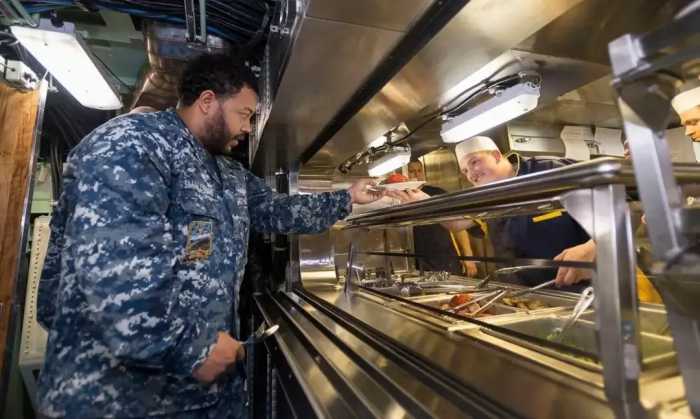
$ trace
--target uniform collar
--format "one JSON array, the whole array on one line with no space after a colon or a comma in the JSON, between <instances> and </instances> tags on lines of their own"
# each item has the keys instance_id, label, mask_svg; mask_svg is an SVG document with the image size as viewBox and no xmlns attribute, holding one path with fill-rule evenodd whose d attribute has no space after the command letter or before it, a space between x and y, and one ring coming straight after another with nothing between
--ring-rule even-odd
<instances>
[{"instance_id":1,"label":"uniform collar","mask_svg":"<svg viewBox=\"0 0 700 419\"><path fill-rule=\"evenodd\" d=\"M220 178L217 167L216 168L217 163L215 157L205 149L203 145L198 141L178 114L175 109L171 107L164 112L173 123L177 125L181 134L192 146L195 152L197 158L206 168L210 173L214 179L219 180Z\"/></svg>"}]
</instances>

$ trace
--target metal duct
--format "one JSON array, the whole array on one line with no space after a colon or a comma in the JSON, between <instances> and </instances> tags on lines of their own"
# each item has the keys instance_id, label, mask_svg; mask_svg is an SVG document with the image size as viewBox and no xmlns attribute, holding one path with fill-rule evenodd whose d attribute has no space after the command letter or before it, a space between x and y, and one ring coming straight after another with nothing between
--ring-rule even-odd
<instances>
[{"instance_id":1,"label":"metal duct","mask_svg":"<svg viewBox=\"0 0 700 419\"><path fill-rule=\"evenodd\" d=\"M149 106L160 110L177 104L177 83L187 61L204 52L215 53L224 53L230 51L230 43L216 36L208 36L206 45L186 42L186 29L148 21L144 26L144 35L147 54L148 64L140 76L135 88L130 109L140 106Z\"/></svg>"}]
</instances>

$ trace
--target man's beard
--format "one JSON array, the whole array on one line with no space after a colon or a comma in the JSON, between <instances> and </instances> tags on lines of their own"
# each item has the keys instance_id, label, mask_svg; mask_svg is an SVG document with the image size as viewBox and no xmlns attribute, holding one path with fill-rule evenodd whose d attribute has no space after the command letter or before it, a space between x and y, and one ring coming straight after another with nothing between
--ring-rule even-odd
<instances>
[{"instance_id":1,"label":"man's beard","mask_svg":"<svg viewBox=\"0 0 700 419\"><path fill-rule=\"evenodd\" d=\"M234 138L233 136L227 127L221 111L214 116L207 120L205 130L205 137L203 142L208 150L214 155L221 154L229 155L231 151L228 146Z\"/></svg>"}]
</instances>

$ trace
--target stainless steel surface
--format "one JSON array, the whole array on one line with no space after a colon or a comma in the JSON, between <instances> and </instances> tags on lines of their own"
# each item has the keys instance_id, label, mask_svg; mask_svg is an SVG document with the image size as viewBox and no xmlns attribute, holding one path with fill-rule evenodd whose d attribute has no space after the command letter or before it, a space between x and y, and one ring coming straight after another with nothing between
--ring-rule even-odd
<instances>
[{"instance_id":1,"label":"stainless steel surface","mask_svg":"<svg viewBox=\"0 0 700 419\"><path fill-rule=\"evenodd\" d=\"M230 46L227 41L215 36L208 36L205 44L186 42L186 29L167 25L151 21L144 24L144 36L148 60L148 68L143 71L134 90L131 108L139 106L149 106L162 110L177 103L177 83L186 63L190 59L203 52L223 53L229 50Z\"/></svg>"},{"instance_id":2,"label":"stainless steel surface","mask_svg":"<svg viewBox=\"0 0 700 419\"><path fill-rule=\"evenodd\" d=\"M407 224L411 222L452 218L474 217L482 219L497 216L512 215L551 211L561 207L557 203L565 193L573 190L602 184L615 183L624 184L632 188L636 185L630 164L622 160L610 158L602 158L587 162L579 163L554 170L516 177L463 191L443 195L426 200L351 216L345 219L351 228L378 225ZM700 165L674 165L674 172L678 181L682 183L698 182L700 178Z\"/></svg>"},{"instance_id":3,"label":"stainless steel surface","mask_svg":"<svg viewBox=\"0 0 700 419\"><path fill-rule=\"evenodd\" d=\"M307 12L307 16L332 21L339 21L345 23L378 28L395 31L405 32L415 20L430 4L432 0L408 0L399 4L383 0L357 0L352 2L342 1L333 1L311 0Z\"/></svg>"},{"instance_id":4,"label":"stainless steel surface","mask_svg":"<svg viewBox=\"0 0 700 419\"><path fill-rule=\"evenodd\" d=\"M439 320L443 326L403 314L400 306L394 306L357 294L351 299L347 299L332 288L322 287L318 283L309 291L341 310L352 313L354 317L428 360L441 371L449 374L460 385L466 385L478 391L479 395L492 398L521 416L542 418L613 417L612 413L607 406L601 388L600 375L574 366L570 362L558 360L535 351L481 334L477 328L448 332L449 323ZM421 382L414 377L407 377L407 381L400 383L410 391ZM345 341L347 335L331 323L329 327ZM432 413L432 417L447 417L437 410ZM524 385L536 391L522 392ZM356 350L365 353L360 345ZM469 414L462 411L457 417Z\"/></svg>"},{"instance_id":5,"label":"stainless steel surface","mask_svg":"<svg viewBox=\"0 0 700 419\"><path fill-rule=\"evenodd\" d=\"M351 120L302 169L303 173L325 173L330 176L339 163L365 148L373 140L401 123L414 127L423 121L428 113L462 90L495 73L511 73L526 69L536 69L544 74L544 92L540 107L521 119L559 124L570 123L620 127L621 120L609 93L605 94L603 101L589 92L602 86L607 87L604 77L609 70L605 48L607 43L623 32L647 29L669 20L687 1L619 0L612 5L603 0L571 1L522 1L501 8L499 2L484 0L471 2ZM436 121L415 134L410 143L417 157L442 146L438 133L440 123ZM487 25L493 21L508 22L508 31ZM453 54L454 49L469 50L471 54ZM597 29L591 34L592 26Z\"/></svg>"},{"instance_id":6,"label":"stainless steel surface","mask_svg":"<svg viewBox=\"0 0 700 419\"><path fill-rule=\"evenodd\" d=\"M593 187L593 201L588 208L593 213L593 231L588 232L596 244L596 270L593 274L593 284L595 291L596 323L600 341L600 357L604 367L605 388L608 399L613 405L619 417L633 418L638 417L643 410L639 400L639 335L635 260L629 211L626 202L627 195L624 186L618 184Z\"/></svg>"},{"instance_id":7,"label":"stainless steel surface","mask_svg":"<svg viewBox=\"0 0 700 419\"><path fill-rule=\"evenodd\" d=\"M343 10L348 8L341 2L312 1L304 19L297 23L298 34L291 49L285 71L274 96L274 106L267 120L255 161L256 167L265 170L286 167L299 160L301 154L367 77L380 61L404 34L402 30L392 29L378 25L357 24L356 19L373 15L372 10L355 8L345 21ZM394 23L385 26L391 27L416 18L423 11L426 0L412 0L411 4L403 5L399 14L378 14L374 18ZM384 8L388 7L389 2L384 2Z\"/></svg>"},{"instance_id":8,"label":"stainless steel surface","mask_svg":"<svg viewBox=\"0 0 700 419\"><path fill-rule=\"evenodd\" d=\"M658 259L665 260L676 255L687 245L687 241L677 229L675 217L682 205L680 189L673 178L670 154L666 143L656 131L647 128L638 120L631 120L632 116L627 107L621 103L625 120L625 132L630 141L630 150L633 155L633 162L640 186L639 190L649 228L649 236L654 254ZM668 108L663 112L669 112Z\"/></svg>"},{"instance_id":9,"label":"stainless steel surface","mask_svg":"<svg viewBox=\"0 0 700 419\"><path fill-rule=\"evenodd\" d=\"M625 34L609 44L609 52L614 72L614 84L620 96L619 103L633 160L654 254L665 263L665 279L657 284L667 309L669 324L673 334L690 409L695 416L700 416L700 356L700 313L696 300L700 294L700 274L698 270L700 255L697 248L698 235L681 230L680 216L682 207L680 188L673 176L670 154L664 131L670 112L670 97L674 94L673 87L659 71L667 70L684 72L686 68L694 68L700 52L697 21L700 17L700 11L696 11L654 31L640 34Z\"/></svg>"},{"instance_id":10,"label":"stainless steel surface","mask_svg":"<svg viewBox=\"0 0 700 419\"><path fill-rule=\"evenodd\" d=\"M673 341L668 338L651 334L641 334L642 359L645 369L652 369L672 365L675 361L674 356ZM545 317L523 320L518 320L501 325L502 327L545 340L551 340L552 332L564 326L567 320L559 316L550 315ZM572 326L567 335L563 337L562 344L600 357L599 346L596 336L596 328L594 322L580 321ZM594 371L603 371L603 366L592 359L577 357L544 345L537 345L498 331L483 329L485 333L492 334L506 340L515 341L530 348L567 361L575 365Z\"/></svg>"},{"instance_id":11,"label":"stainless steel surface","mask_svg":"<svg viewBox=\"0 0 700 419\"><path fill-rule=\"evenodd\" d=\"M293 296L268 303L277 307L266 307L266 313L275 317L268 320L280 323L281 328L274 338L283 347L297 377L304 383L303 388L307 390L307 396L312 398L317 415L324 417L373 417L380 418L397 416L402 417L414 414L433 415L437 417L458 417L461 413L459 407L445 395L432 391L427 383L415 379L397 359L371 345L350 330L302 300ZM362 356L354 356L353 352Z\"/></svg>"},{"instance_id":12,"label":"stainless steel surface","mask_svg":"<svg viewBox=\"0 0 700 419\"><path fill-rule=\"evenodd\" d=\"M658 308L639 308L639 322L640 332L661 335L671 337L666 311L660 307ZM591 311L582 315L580 319L595 322L595 313Z\"/></svg>"},{"instance_id":13,"label":"stainless steel surface","mask_svg":"<svg viewBox=\"0 0 700 419\"><path fill-rule=\"evenodd\" d=\"M306 164L302 171L331 171L342 161L365 148L372 141L390 129L404 122L411 128L424 119L426 109L432 109L456 95L456 88L462 90L471 86L467 78L500 57L513 64L505 70L516 72L530 67L535 61L546 63L548 57L528 58L530 51L509 51L528 37L581 1L579 0L557 1L522 0L503 7L497 0L471 0L462 11L415 57L352 119ZM439 124L427 127L418 134L410 142L417 157L442 145L439 135ZM493 22L508 22L508 31L494 30ZM570 80L574 80L573 67L569 66L561 75L568 73ZM455 53L469 50L469 54ZM544 63L543 68L548 70L548 65Z\"/></svg>"}]
</instances>

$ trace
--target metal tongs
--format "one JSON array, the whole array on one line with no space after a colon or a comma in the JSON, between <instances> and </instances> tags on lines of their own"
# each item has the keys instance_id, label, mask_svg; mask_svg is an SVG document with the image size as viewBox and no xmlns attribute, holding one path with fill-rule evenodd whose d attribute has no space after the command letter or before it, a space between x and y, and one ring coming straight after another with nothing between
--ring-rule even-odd
<instances>
[{"instance_id":1,"label":"metal tongs","mask_svg":"<svg viewBox=\"0 0 700 419\"><path fill-rule=\"evenodd\" d=\"M473 299L462 304L456 306L448 310L449 311L456 313L467 307L472 304L474 304L487 299L494 297L503 292L503 290L495 290L497 291L483 293L483 294ZM490 302L485 305L491 305Z\"/></svg>"},{"instance_id":2,"label":"metal tongs","mask_svg":"<svg viewBox=\"0 0 700 419\"><path fill-rule=\"evenodd\" d=\"M263 322L253 335L252 335L243 343L246 345L251 345L259 343L263 341L277 332L280 326L276 324L266 328L265 322Z\"/></svg>"},{"instance_id":3,"label":"metal tongs","mask_svg":"<svg viewBox=\"0 0 700 419\"><path fill-rule=\"evenodd\" d=\"M554 329L548 337L548 340L556 341L561 339L564 335L571 327L590 306L594 300L595 296L593 287L587 287L581 294L581 295L571 314L563 325Z\"/></svg>"},{"instance_id":4,"label":"metal tongs","mask_svg":"<svg viewBox=\"0 0 700 419\"><path fill-rule=\"evenodd\" d=\"M536 286L515 292L505 289L500 289L493 292L487 293L468 302L451 309L455 313L471 304L491 298L491 299L474 312L469 315L476 316L489 308L503 298L507 296L512 297L519 297L549 286L554 284L556 280L551 280ZM504 268L512 272L525 269L534 269L530 266L520 267ZM539 266L535 266L535 268L540 268Z\"/></svg>"},{"instance_id":5,"label":"metal tongs","mask_svg":"<svg viewBox=\"0 0 700 419\"><path fill-rule=\"evenodd\" d=\"M519 266L506 267L498 269L494 271L485 278L478 283L477 282L476 288L483 288L495 277L502 275L506 275L516 273L522 271L529 270L548 269L552 268L548 266L532 265L523 265Z\"/></svg>"}]
</instances>

